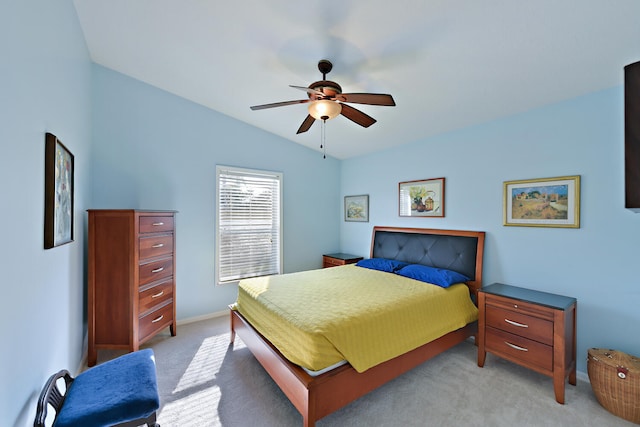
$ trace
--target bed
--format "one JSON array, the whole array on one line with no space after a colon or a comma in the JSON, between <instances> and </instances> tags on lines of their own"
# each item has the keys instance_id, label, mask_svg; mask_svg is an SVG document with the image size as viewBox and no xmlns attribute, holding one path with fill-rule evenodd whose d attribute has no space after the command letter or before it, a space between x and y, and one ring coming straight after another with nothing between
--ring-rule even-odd
<instances>
[{"instance_id":1,"label":"bed","mask_svg":"<svg viewBox=\"0 0 640 427\"><path fill-rule=\"evenodd\" d=\"M237 334L300 413L305 427L314 426L316 421L337 410L385 383L474 335L477 329L476 321L471 321L432 340L384 361L357 369L349 363L344 363L320 373L310 371L300 364L292 362L267 338L256 330L261 328L252 324L234 304L230 309L231 339L232 344ZM370 258L394 260L411 264L417 264L459 272L470 279L465 282L471 300L476 301L478 291L482 283L482 260L484 248L484 232L390 227L373 227ZM359 266L332 267L336 272L347 273ZM408 320L402 327L403 332L413 330L416 323ZM283 275L290 280L305 276ZM278 336L272 336L273 343L278 343Z\"/></svg>"}]
</instances>

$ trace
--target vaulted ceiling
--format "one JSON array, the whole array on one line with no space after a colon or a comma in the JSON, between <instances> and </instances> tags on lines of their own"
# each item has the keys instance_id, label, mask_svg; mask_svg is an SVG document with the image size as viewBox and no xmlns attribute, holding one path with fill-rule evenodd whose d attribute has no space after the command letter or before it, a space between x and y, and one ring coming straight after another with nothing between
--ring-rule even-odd
<instances>
[{"instance_id":1,"label":"vaulted ceiling","mask_svg":"<svg viewBox=\"0 0 640 427\"><path fill-rule=\"evenodd\" d=\"M387 107L350 104L378 120L370 128L363 128L341 116L326 123L327 154L344 159L414 141L622 84L624 65L640 60L640 0L414 0L400 1L378 0L231 0L74 0L92 60L96 63L318 151L321 126L315 123L307 133L295 134L307 114L305 103L251 112L249 106L305 98L306 94L288 85L306 86L323 78L316 67L319 59L328 59L335 65L327 78L340 84L345 93L368 92L393 94L397 107Z\"/></svg>"}]
</instances>

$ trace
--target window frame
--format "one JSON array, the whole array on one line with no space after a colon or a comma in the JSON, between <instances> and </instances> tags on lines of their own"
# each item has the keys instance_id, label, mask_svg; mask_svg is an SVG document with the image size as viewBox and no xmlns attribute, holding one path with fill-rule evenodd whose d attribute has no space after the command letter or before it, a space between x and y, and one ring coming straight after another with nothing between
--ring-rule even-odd
<instances>
[{"instance_id":1,"label":"window frame","mask_svg":"<svg viewBox=\"0 0 640 427\"><path fill-rule=\"evenodd\" d=\"M220 213L221 205L220 201L221 195L220 188L221 174L227 173L257 177L259 176L272 178L278 182L278 221L279 223L277 252L278 260L278 272L275 274L283 274L283 172L244 168L232 166L216 165L216 181L215 224L215 285L237 284L243 278L224 281L220 281L221 265L221 244ZM250 276L253 277L262 277L260 276Z\"/></svg>"}]
</instances>

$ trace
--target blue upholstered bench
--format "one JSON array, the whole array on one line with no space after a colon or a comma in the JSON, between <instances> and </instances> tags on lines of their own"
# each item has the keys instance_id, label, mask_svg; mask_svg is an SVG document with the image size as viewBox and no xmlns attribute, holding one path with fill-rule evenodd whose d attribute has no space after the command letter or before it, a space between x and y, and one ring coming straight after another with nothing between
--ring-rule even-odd
<instances>
[{"instance_id":1,"label":"blue upholstered bench","mask_svg":"<svg viewBox=\"0 0 640 427\"><path fill-rule=\"evenodd\" d=\"M138 426L146 424L150 427L160 427L156 422L156 412L159 407L159 401L154 354L150 348L127 354L96 366L82 373L73 379L67 370L61 370L49 378L40 395L34 427L44 427L48 408L53 408L56 413L54 420L54 427L81 426L85 427L120 426ZM66 385L64 392L59 389L61 377Z\"/></svg>"}]
</instances>

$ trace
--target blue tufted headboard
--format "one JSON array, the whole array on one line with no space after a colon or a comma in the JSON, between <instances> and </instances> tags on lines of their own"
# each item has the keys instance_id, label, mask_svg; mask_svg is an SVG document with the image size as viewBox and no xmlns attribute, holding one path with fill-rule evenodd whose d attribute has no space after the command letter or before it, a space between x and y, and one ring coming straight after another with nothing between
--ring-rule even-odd
<instances>
[{"instance_id":1,"label":"blue tufted headboard","mask_svg":"<svg viewBox=\"0 0 640 427\"><path fill-rule=\"evenodd\" d=\"M474 298L482 285L482 267L485 233L473 231L388 227L375 226L373 232L370 258L385 258L457 271L472 279L467 283Z\"/></svg>"}]
</instances>

